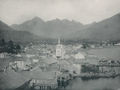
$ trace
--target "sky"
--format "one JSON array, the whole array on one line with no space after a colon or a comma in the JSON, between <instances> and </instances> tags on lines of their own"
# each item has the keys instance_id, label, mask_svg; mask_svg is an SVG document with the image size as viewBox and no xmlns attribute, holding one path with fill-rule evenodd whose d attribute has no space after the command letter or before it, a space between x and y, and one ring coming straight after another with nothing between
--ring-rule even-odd
<instances>
[{"instance_id":1,"label":"sky","mask_svg":"<svg viewBox=\"0 0 120 90\"><path fill-rule=\"evenodd\" d=\"M0 0L0 20L1 20L9 25L14 24L19 24L25 21L33 18L36 16L37 16L46 21L58 18L58 19L62 19L75 20L80 22L84 24L88 24L94 22L98 22L110 17L118 13L120 13L120 0Z\"/></svg>"}]
</instances>

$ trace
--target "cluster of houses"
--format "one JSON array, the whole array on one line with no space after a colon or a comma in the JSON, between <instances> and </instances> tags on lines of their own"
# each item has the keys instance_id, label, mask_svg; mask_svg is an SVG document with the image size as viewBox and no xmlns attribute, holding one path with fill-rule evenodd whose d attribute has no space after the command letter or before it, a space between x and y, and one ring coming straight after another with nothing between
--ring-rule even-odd
<instances>
[{"instance_id":1,"label":"cluster of houses","mask_svg":"<svg viewBox=\"0 0 120 90\"><path fill-rule=\"evenodd\" d=\"M0 53L0 57L1 59L6 57L8 54L6 53Z\"/></svg>"},{"instance_id":2,"label":"cluster of houses","mask_svg":"<svg viewBox=\"0 0 120 90\"><path fill-rule=\"evenodd\" d=\"M82 77L89 78L93 78L98 77L96 78L105 77L115 77L120 75L120 61L118 60L114 60L106 58L102 58L99 60L98 61L96 64L85 63L81 65L81 72L80 76Z\"/></svg>"},{"instance_id":3,"label":"cluster of houses","mask_svg":"<svg viewBox=\"0 0 120 90\"><path fill-rule=\"evenodd\" d=\"M118 60L115 61L110 59L103 59L105 58L99 59L93 55L87 55L86 53L82 52L80 52L80 48L84 47L81 45L69 47L67 48L60 43L60 39L59 39L55 49L54 50L52 46L49 46L49 48L44 45L40 46L39 45L34 46L26 47L24 51L25 53L18 54L13 56L14 55L9 55L6 53L4 53L0 54L0 58L4 60L1 61L6 61L6 57L10 56L11 60L9 60L9 61L3 69L4 73L6 70L7 69L11 69L15 71L16 73L18 72L23 76L29 80L28 87L31 88L42 90L48 90L55 89L59 87L66 87L66 85L68 85L71 78L78 76L83 76L90 75L88 76L94 75L92 76L98 75L96 76L104 75L108 75L108 73L113 75L120 74L120 61ZM91 48L95 48L95 46L91 44ZM67 50L67 51L65 50L66 48Z\"/></svg>"}]
</instances>

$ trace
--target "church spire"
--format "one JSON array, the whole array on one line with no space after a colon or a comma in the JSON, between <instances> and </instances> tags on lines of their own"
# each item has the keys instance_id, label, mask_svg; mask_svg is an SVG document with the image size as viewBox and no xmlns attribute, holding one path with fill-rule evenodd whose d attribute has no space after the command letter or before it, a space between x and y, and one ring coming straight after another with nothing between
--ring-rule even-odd
<instances>
[{"instance_id":1,"label":"church spire","mask_svg":"<svg viewBox=\"0 0 120 90\"><path fill-rule=\"evenodd\" d=\"M56 58L59 59L57 58L62 59L64 58L65 51L63 46L60 41L60 38L58 38L58 44L56 46Z\"/></svg>"},{"instance_id":2,"label":"church spire","mask_svg":"<svg viewBox=\"0 0 120 90\"><path fill-rule=\"evenodd\" d=\"M58 44L60 44L60 38L58 38Z\"/></svg>"}]
</instances>

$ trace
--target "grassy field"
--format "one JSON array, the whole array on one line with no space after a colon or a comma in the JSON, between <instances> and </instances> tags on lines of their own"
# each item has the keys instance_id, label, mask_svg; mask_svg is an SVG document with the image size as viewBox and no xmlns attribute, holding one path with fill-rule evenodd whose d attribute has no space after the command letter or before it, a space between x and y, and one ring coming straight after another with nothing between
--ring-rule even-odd
<instances>
[{"instance_id":1,"label":"grassy field","mask_svg":"<svg viewBox=\"0 0 120 90\"><path fill-rule=\"evenodd\" d=\"M111 58L115 60L120 60L120 47L109 47L107 48L103 48L95 49L91 49L87 51L90 55L91 54L102 57L106 57Z\"/></svg>"}]
</instances>

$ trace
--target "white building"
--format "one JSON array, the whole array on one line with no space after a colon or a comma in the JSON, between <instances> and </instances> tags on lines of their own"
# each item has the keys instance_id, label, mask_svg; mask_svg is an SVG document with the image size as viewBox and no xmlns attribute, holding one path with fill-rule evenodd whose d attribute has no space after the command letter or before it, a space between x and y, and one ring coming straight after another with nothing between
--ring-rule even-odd
<instances>
[{"instance_id":1,"label":"white building","mask_svg":"<svg viewBox=\"0 0 120 90\"><path fill-rule=\"evenodd\" d=\"M73 64L73 69L76 73L76 75L80 75L81 71L81 64Z\"/></svg>"},{"instance_id":2,"label":"white building","mask_svg":"<svg viewBox=\"0 0 120 90\"><path fill-rule=\"evenodd\" d=\"M5 58L7 54L8 53L0 53L0 58Z\"/></svg>"},{"instance_id":3,"label":"white building","mask_svg":"<svg viewBox=\"0 0 120 90\"><path fill-rule=\"evenodd\" d=\"M25 65L24 61L20 60L22 61L19 60L14 62L16 63L16 64L18 68L23 69L24 69Z\"/></svg>"},{"instance_id":4,"label":"white building","mask_svg":"<svg viewBox=\"0 0 120 90\"><path fill-rule=\"evenodd\" d=\"M19 59L14 61L13 61L9 63L9 66L13 68L12 69L19 71L20 70L27 70L29 67L25 65L29 65L25 63L27 63L27 62L23 60Z\"/></svg>"},{"instance_id":5,"label":"white building","mask_svg":"<svg viewBox=\"0 0 120 90\"><path fill-rule=\"evenodd\" d=\"M63 59L64 57L65 51L64 46L60 43L60 39L58 39L58 43L56 47L56 58L58 58Z\"/></svg>"},{"instance_id":6,"label":"white building","mask_svg":"<svg viewBox=\"0 0 120 90\"><path fill-rule=\"evenodd\" d=\"M79 52L80 53L75 54L74 58L77 59L83 59L81 60L85 59L85 55Z\"/></svg>"},{"instance_id":7,"label":"white building","mask_svg":"<svg viewBox=\"0 0 120 90\"><path fill-rule=\"evenodd\" d=\"M120 43L118 43L114 45L119 46L120 46Z\"/></svg>"}]
</instances>

